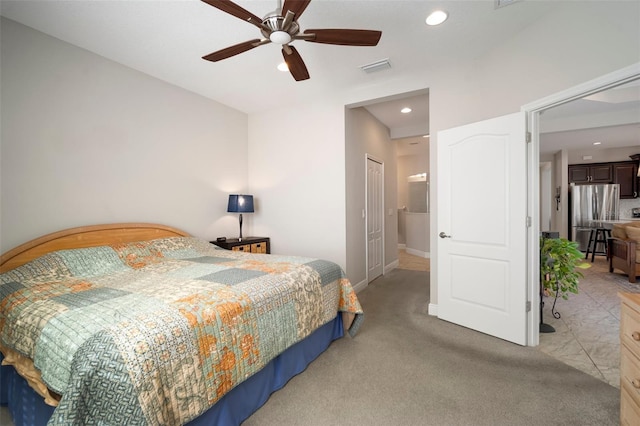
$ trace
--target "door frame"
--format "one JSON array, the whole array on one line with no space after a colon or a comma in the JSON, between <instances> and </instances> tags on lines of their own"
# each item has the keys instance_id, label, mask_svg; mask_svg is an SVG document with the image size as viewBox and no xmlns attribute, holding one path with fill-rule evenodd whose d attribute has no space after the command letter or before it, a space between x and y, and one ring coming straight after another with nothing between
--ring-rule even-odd
<instances>
[{"instance_id":1,"label":"door frame","mask_svg":"<svg viewBox=\"0 0 640 426\"><path fill-rule=\"evenodd\" d=\"M368 222L369 218L368 201L368 190L369 186L368 167L368 161L370 160L380 164L382 171L380 192L381 206L380 215L381 213L382 240L381 244L382 276L385 272L385 264L386 253L385 244L385 201L384 195L385 179L385 165L384 161L368 153L365 153L365 204L365 208L363 211L363 218L365 221L364 231L365 245L365 263L366 283L369 284L369 256L368 233Z\"/></svg>"},{"instance_id":2,"label":"door frame","mask_svg":"<svg viewBox=\"0 0 640 426\"><path fill-rule=\"evenodd\" d=\"M527 130L531 136L531 141L528 145L527 155L528 159L527 170L528 179L527 210L532 224L529 229L527 253L528 287L528 298L531 302L533 308L529 311L528 320L527 342L529 346L537 346L539 342L539 305L540 301L539 292L539 217L540 200L539 195L539 146L540 114L547 109L567 103L601 91L621 85L640 78L640 62L626 67L522 106L520 110L525 112L527 123ZM562 208L565 212L567 207L565 202Z\"/></svg>"}]
</instances>

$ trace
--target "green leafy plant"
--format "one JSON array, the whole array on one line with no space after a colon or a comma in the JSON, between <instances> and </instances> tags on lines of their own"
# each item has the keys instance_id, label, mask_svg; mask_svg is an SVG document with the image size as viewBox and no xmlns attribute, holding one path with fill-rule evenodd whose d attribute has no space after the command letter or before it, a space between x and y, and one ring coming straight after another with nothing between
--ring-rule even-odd
<instances>
[{"instance_id":1,"label":"green leafy plant","mask_svg":"<svg viewBox=\"0 0 640 426\"><path fill-rule=\"evenodd\" d=\"M554 294L557 292L564 300L568 299L568 293L578 294L578 280L584 276L578 269L588 269L591 265L583 260L584 255L578 249L578 244L563 238L540 238L540 265L541 281L546 294Z\"/></svg>"}]
</instances>

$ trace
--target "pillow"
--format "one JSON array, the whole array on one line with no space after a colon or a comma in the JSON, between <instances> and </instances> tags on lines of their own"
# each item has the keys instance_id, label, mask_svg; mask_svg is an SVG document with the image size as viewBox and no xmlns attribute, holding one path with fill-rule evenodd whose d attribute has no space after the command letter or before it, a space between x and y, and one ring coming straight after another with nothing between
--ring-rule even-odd
<instances>
[{"instance_id":1,"label":"pillow","mask_svg":"<svg viewBox=\"0 0 640 426\"><path fill-rule=\"evenodd\" d=\"M629 226L631 227L627 227L626 232L629 238L637 242L638 243L640 243L640 228Z\"/></svg>"},{"instance_id":2,"label":"pillow","mask_svg":"<svg viewBox=\"0 0 640 426\"><path fill-rule=\"evenodd\" d=\"M623 239L627 239L628 237L627 238L626 226L630 224L631 223L623 223L621 224L614 224L613 226L612 233L612 237L614 238Z\"/></svg>"},{"instance_id":3,"label":"pillow","mask_svg":"<svg viewBox=\"0 0 640 426\"><path fill-rule=\"evenodd\" d=\"M636 253L636 262L637 264L640 259L640 227L634 226L630 226L626 229L629 239L630 239L636 242L637 246Z\"/></svg>"}]
</instances>

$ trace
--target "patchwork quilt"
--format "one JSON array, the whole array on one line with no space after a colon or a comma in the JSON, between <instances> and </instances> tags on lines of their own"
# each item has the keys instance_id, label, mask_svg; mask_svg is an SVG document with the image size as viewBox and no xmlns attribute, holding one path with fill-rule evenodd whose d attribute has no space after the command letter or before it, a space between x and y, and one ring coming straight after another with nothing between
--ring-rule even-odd
<instances>
[{"instance_id":1,"label":"patchwork quilt","mask_svg":"<svg viewBox=\"0 0 640 426\"><path fill-rule=\"evenodd\" d=\"M356 314L348 332L355 333L363 318L361 307L351 286L338 265L325 260L227 251L195 238L177 237L150 241L54 252L0 275L0 344L32 359L47 387L62 396L49 425L120 424L182 424L197 417L235 386L259 370L276 356L334 318L339 311Z\"/></svg>"}]
</instances>

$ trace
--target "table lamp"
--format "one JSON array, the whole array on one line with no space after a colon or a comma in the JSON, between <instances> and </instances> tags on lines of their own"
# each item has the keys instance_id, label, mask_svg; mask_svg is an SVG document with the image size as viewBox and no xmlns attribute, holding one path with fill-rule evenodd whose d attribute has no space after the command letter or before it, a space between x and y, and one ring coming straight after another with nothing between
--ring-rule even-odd
<instances>
[{"instance_id":1,"label":"table lamp","mask_svg":"<svg viewBox=\"0 0 640 426\"><path fill-rule=\"evenodd\" d=\"M240 231L238 240L242 242L242 221L243 223L242 213L253 213L254 209L253 196L251 195L234 194L229 196L227 212L234 213L239 213L239 226Z\"/></svg>"}]
</instances>

